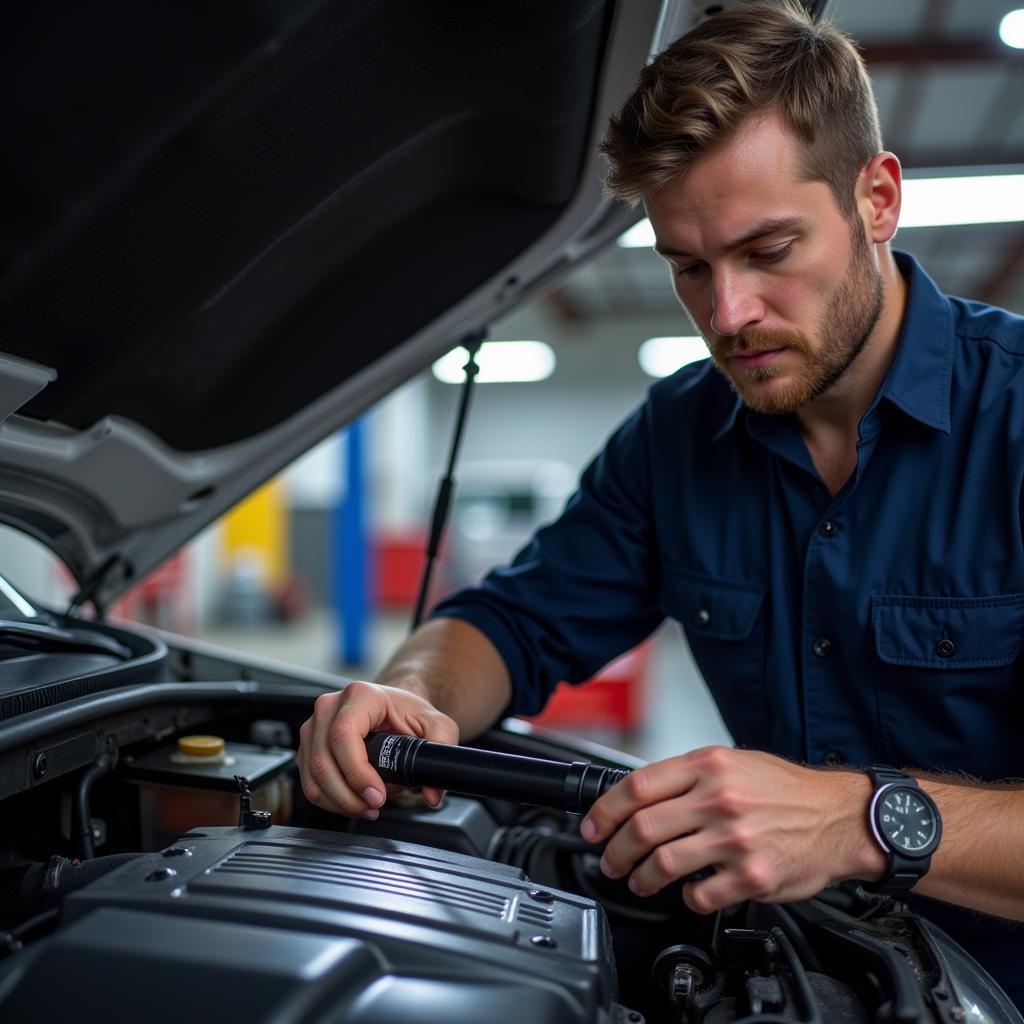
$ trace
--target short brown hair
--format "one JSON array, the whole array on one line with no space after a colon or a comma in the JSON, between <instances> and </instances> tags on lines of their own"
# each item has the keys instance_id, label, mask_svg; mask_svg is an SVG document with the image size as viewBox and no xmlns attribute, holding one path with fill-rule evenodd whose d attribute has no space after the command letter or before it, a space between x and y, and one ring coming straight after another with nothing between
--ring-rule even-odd
<instances>
[{"instance_id":1,"label":"short brown hair","mask_svg":"<svg viewBox=\"0 0 1024 1024\"><path fill-rule=\"evenodd\" d=\"M678 178L696 158L729 139L753 116L776 112L806 147L802 155L804 177L828 183L841 209L851 217L855 209L854 186L860 170L882 147L874 95L864 64L852 40L830 24L815 24L795 0L758 1L712 16L668 47L641 72L636 90L610 122L601 150L611 161L605 184L607 191L632 205Z\"/></svg>"}]
</instances>

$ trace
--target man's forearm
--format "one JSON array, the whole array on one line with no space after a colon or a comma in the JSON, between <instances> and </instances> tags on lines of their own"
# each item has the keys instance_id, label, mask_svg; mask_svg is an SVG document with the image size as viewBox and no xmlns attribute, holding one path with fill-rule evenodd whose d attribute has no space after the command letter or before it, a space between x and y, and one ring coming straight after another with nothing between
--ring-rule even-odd
<instances>
[{"instance_id":1,"label":"man's forearm","mask_svg":"<svg viewBox=\"0 0 1024 1024\"><path fill-rule=\"evenodd\" d=\"M417 693L457 722L463 739L473 738L494 724L511 701L512 689L508 671L496 648L477 628L459 619L437 618L424 624L398 648L377 676L377 682L410 690Z\"/></svg>"},{"instance_id":2,"label":"man's forearm","mask_svg":"<svg viewBox=\"0 0 1024 1024\"><path fill-rule=\"evenodd\" d=\"M1021 852L1024 848L1024 789L1018 785L986 785L908 769L935 801L942 816L942 837L928 872L914 888L914 893L1012 920L1024 920L1024 872L1021 868ZM868 827L862 772L837 772L836 777L844 781L849 811L862 825L860 839L846 876L874 880L880 871L879 848Z\"/></svg>"},{"instance_id":3,"label":"man's forearm","mask_svg":"<svg viewBox=\"0 0 1024 1024\"><path fill-rule=\"evenodd\" d=\"M915 888L916 893L1013 920L1024 920L1024 870L1021 866L1021 853L1024 848L1024 790L1017 784L1000 787L966 784L916 773L921 785L935 800L942 814L943 834L929 871Z\"/></svg>"}]
</instances>

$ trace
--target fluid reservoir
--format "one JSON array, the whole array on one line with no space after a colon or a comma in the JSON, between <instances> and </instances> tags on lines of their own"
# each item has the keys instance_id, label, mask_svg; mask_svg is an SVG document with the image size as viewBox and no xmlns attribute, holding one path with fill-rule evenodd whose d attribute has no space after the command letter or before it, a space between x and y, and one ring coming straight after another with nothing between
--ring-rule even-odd
<instances>
[{"instance_id":1,"label":"fluid reservoir","mask_svg":"<svg viewBox=\"0 0 1024 1024\"><path fill-rule=\"evenodd\" d=\"M160 849L191 829L238 824L240 790L234 776L246 777L251 788L253 809L271 811L275 824L288 824L291 812L291 778L287 770L294 761L294 750L228 741L219 736L194 735L182 737L142 756L122 759L122 776L137 786L139 795L140 829L145 850Z\"/></svg>"}]
</instances>

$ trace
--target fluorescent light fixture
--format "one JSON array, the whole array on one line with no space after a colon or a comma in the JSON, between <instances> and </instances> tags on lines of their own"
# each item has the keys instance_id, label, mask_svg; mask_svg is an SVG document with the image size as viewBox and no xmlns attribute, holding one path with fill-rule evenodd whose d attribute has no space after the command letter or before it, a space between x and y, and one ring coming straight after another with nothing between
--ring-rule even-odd
<instances>
[{"instance_id":1,"label":"fluorescent light fixture","mask_svg":"<svg viewBox=\"0 0 1024 1024\"><path fill-rule=\"evenodd\" d=\"M683 336L681 337L655 337L644 342L639 351L638 360L644 372L653 377L666 377L685 365L709 357L709 351L703 339L699 336Z\"/></svg>"},{"instance_id":2,"label":"fluorescent light fixture","mask_svg":"<svg viewBox=\"0 0 1024 1024\"><path fill-rule=\"evenodd\" d=\"M999 35L1002 42L1009 47L1017 49L1024 49L1024 9L1017 9L1009 12L1002 18L999 28Z\"/></svg>"},{"instance_id":3,"label":"fluorescent light fixture","mask_svg":"<svg viewBox=\"0 0 1024 1024\"><path fill-rule=\"evenodd\" d=\"M899 223L900 228L908 228L1024 221L1024 174L1011 174L972 175L955 177L915 177L904 179L902 208ZM624 232L617 241L624 247L651 247L656 243L650 222L645 219Z\"/></svg>"},{"instance_id":4,"label":"fluorescent light fixture","mask_svg":"<svg viewBox=\"0 0 1024 1024\"><path fill-rule=\"evenodd\" d=\"M556 361L554 351L544 341L503 341L483 342L477 356L477 362L480 368L476 380L481 383L529 382L544 380L554 372ZM457 347L433 363L432 372L437 379L446 383L461 383L465 378L464 367L468 357L466 348Z\"/></svg>"},{"instance_id":5,"label":"fluorescent light fixture","mask_svg":"<svg viewBox=\"0 0 1024 1024\"><path fill-rule=\"evenodd\" d=\"M979 176L914 178L904 181L903 202L899 222L901 228L1010 222L1024 220L1024 174L977 175Z\"/></svg>"},{"instance_id":6,"label":"fluorescent light fixture","mask_svg":"<svg viewBox=\"0 0 1024 1024\"><path fill-rule=\"evenodd\" d=\"M632 226L618 238L617 243L620 247L633 248L652 248L656 241L652 227L648 219L645 218Z\"/></svg>"}]
</instances>

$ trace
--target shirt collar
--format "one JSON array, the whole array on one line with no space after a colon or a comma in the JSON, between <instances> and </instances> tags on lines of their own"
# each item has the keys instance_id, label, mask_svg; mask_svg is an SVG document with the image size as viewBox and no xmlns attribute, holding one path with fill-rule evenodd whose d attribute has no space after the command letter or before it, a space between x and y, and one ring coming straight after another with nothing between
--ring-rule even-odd
<instances>
[{"instance_id":1,"label":"shirt collar","mask_svg":"<svg viewBox=\"0 0 1024 1024\"><path fill-rule=\"evenodd\" d=\"M731 396L733 400L730 408L721 425L712 437L712 441L716 441L728 434L732 429L736 422L740 412L744 408L744 404L738 395L734 393Z\"/></svg>"},{"instance_id":2,"label":"shirt collar","mask_svg":"<svg viewBox=\"0 0 1024 1024\"><path fill-rule=\"evenodd\" d=\"M896 251L893 256L908 285L906 308L892 365L882 384L881 396L921 423L948 434L951 428L949 406L954 346L952 311L948 300L916 260L908 254Z\"/></svg>"},{"instance_id":3,"label":"shirt collar","mask_svg":"<svg viewBox=\"0 0 1024 1024\"><path fill-rule=\"evenodd\" d=\"M953 356L953 324L949 302L914 257L902 252L893 252L896 263L907 284L907 300L894 358L881 387L879 397L883 397L920 422L949 435L950 431L949 403ZM736 424L744 405L739 396L734 395L732 404L712 440L717 440L729 433ZM757 419L775 419L756 414Z\"/></svg>"}]
</instances>

